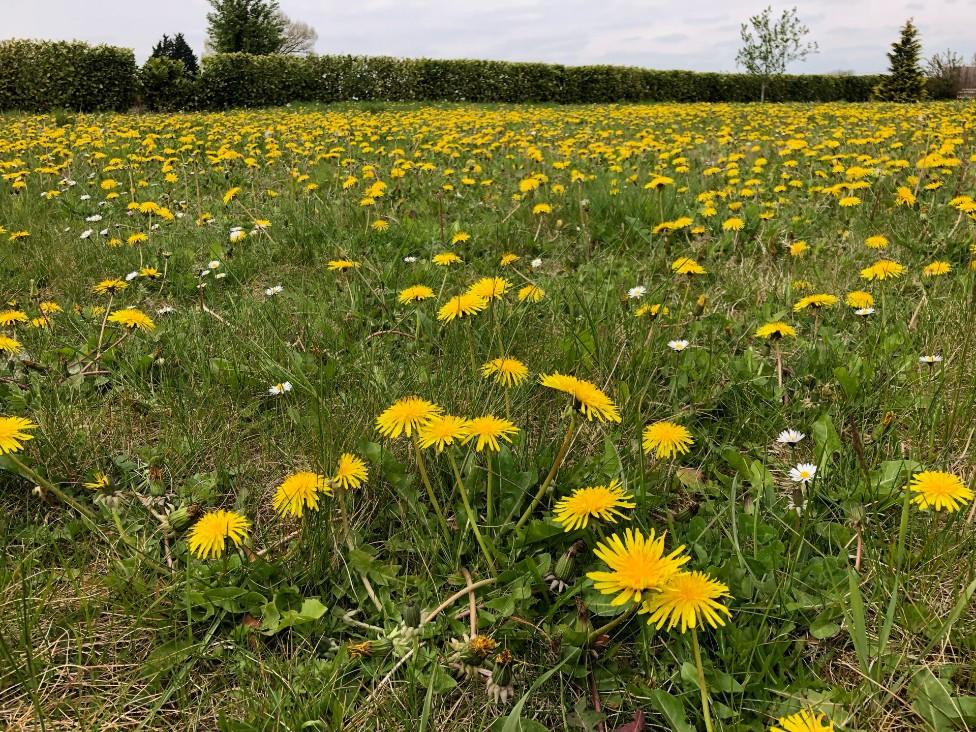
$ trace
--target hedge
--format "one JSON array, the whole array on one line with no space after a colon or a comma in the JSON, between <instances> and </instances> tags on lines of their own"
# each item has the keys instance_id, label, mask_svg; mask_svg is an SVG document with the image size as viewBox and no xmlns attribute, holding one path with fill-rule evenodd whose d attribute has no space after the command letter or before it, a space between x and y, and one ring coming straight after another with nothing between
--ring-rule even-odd
<instances>
[{"instance_id":1,"label":"hedge","mask_svg":"<svg viewBox=\"0 0 976 732\"><path fill-rule=\"evenodd\" d=\"M61 108L80 111L127 110L131 108L136 90L136 65L133 50L102 45L94 46L78 42L10 40L0 42L0 110L45 111Z\"/></svg>"},{"instance_id":2,"label":"hedge","mask_svg":"<svg viewBox=\"0 0 976 732\"><path fill-rule=\"evenodd\" d=\"M194 81L177 79L175 68L149 61L137 74L132 51L104 46L89 47L81 43L13 41L0 43L0 109L43 111L58 107L81 110L126 109L137 95L143 107L160 110L277 106L295 102L330 102L355 100L586 103L661 101L696 102L742 102L759 100L761 81L749 75L655 70L615 66L566 66L550 64L468 60L402 59L378 56L307 56L218 54L204 57L202 71ZM771 101L867 101L880 76L797 75L776 77L767 84L766 98Z\"/></svg>"}]
</instances>

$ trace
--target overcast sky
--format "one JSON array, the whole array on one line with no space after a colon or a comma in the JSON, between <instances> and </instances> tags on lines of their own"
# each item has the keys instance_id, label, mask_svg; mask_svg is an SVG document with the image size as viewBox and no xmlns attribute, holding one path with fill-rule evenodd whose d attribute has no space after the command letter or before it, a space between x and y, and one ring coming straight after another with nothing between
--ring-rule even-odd
<instances>
[{"instance_id":1,"label":"overcast sky","mask_svg":"<svg viewBox=\"0 0 976 732\"><path fill-rule=\"evenodd\" d=\"M316 52L443 58L476 58L555 62L567 64L624 64L663 69L675 68L714 71L733 71L741 21L765 7L767 0L469 0L279 0L287 15L310 23L319 33ZM976 0L802 0L774 4L774 8L797 6L821 52L790 70L812 72L846 71L877 72L886 69L886 52L907 17L916 18L926 56L950 47L970 59L976 50ZM199 55L206 36L207 0L0 0L0 37L82 39L134 48L140 63L162 33L182 32Z\"/></svg>"}]
</instances>

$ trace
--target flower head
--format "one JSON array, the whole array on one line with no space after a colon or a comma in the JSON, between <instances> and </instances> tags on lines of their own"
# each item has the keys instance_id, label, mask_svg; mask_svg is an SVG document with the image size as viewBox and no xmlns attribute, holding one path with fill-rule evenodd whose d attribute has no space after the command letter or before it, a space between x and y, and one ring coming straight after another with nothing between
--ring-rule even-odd
<instances>
[{"instance_id":1,"label":"flower head","mask_svg":"<svg viewBox=\"0 0 976 732\"><path fill-rule=\"evenodd\" d=\"M869 292L857 290L847 293L845 300L845 304L852 308L859 309L872 307L874 303L874 298Z\"/></svg>"},{"instance_id":2,"label":"flower head","mask_svg":"<svg viewBox=\"0 0 976 732\"><path fill-rule=\"evenodd\" d=\"M777 442L781 444L791 445L796 445L805 438L805 434L794 429L786 429L779 433L777 437Z\"/></svg>"},{"instance_id":3,"label":"flower head","mask_svg":"<svg viewBox=\"0 0 976 732\"><path fill-rule=\"evenodd\" d=\"M337 260L330 260L327 264L327 268L331 271L344 271L360 267L360 263L357 261L346 259L341 259Z\"/></svg>"},{"instance_id":4,"label":"flower head","mask_svg":"<svg viewBox=\"0 0 976 732\"><path fill-rule=\"evenodd\" d=\"M795 714L779 718L777 724L780 726L774 726L770 728L770 732L833 732L834 728L833 724L822 714L815 714L809 711L804 710Z\"/></svg>"},{"instance_id":5,"label":"flower head","mask_svg":"<svg viewBox=\"0 0 976 732\"><path fill-rule=\"evenodd\" d=\"M0 335L0 351L9 355L12 355L18 353L22 347L20 342L13 338L4 335Z\"/></svg>"},{"instance_id":6,"label":"flower head","mask_svg":"<svg viewBox=\"0 0 976 732\"><path fill-rule=\"evenodd\" d=\"M557 502L554 511L554 519L568 532L580 528L585 528L591 518L615 523L618 518L627 518L621 509L633 509L636 504L632 502L632 496L625 491L618 479L614 479L607 485L579 488Z\"/></svg>"},{"instance_id":7,"label":"flower head","mask_svg":"<svg viewBox=\"0 0 976 732\"><path fill-rule=\"evenodd\" d=\"M620 422L621 418L617 407L605 393L593 384L575 377L556 372L550 375L540 374L540 381L543 386L561 391L572 396L575 404L582 414L591 422L595 417L602 422L607 421Z\"/></svg>"},{"instance_id":8,"label":"flower head","mask_svg":"<svg viewBox=\"0 0 976 732\"><path fill-rule=\"evenodd\" d=\"M396 439L401 433L409 437L436 416L443 412L440 406L416 396L409 396L397 400L379 415L376 420L377 429L386 437Z\"/></svg>"},{"instance_id":9,"label":"flower head","mask_svg":"<svg viewBox=\"0 0 976 732\"><path fill-rule=\"evenodd\" d=\"M681 275L701 275L707 272L697 261L688 257L679 257L672 262L671 269L673 273Z\"/></svg>"},{"instance_id":10,"label":"flower head","mask_svg":"<svg viewBox=\"0 0 976 732\"><path fill-rule=\"evenodd\" d=\"M545 291L536 285L532 284L528 284L521 288L518 293L518 301L540 302L545 296Z\"/></svg>"},{"instance_id":11,"label":"flower head","mask_svg":"<svg viewBox=\"0 0 976 732\"><path fill-rule=\"evenodd\" d=\"M642 442L643 450L648 453L655 449L657 459L670 459L682 454L687 454L694 441L689 430L683 426L669 421L659 421L647 426L644 430Z\"/></svg>"},{"instance_id":12,"label":"flower head","mask_svg":"<svg viewBox=\"0 0 976 732\"><path fill-rule=\"evenodd\" d=\"M362 484L368 480L368 469L364 460L354 454L348 453L343 453L340 457L336 472L332 480L338 486L346 490L359 488Z\"/></svg>"},{"instance_id":13,"label":"flower head","mask_svg":"<svg viewBox=\"0 0 976 732\"><path fill-rule=\"evenodd\" d=\"M402 304L417 302L431 298L435 296L434 290L426 285L414 285L406 288L401 291L398 296L398 301Z\"/></svg>"},{"instance_id":14,"label":"flower head","mask_svg":"<svg viewBox=\"0 0 976 732\"><path fill-rule=\"evenodd\" d=\"M911 500L923 510L933 508L937 511L953 512L974 499L974 493L958 477L948 472L936 471L924 471L913 475L909 486L912 493L916 493Z\"/></svg>"},{"instance_id":15,"label":"flower head","mask_svg":"<svg viewBox=\"0 0 976 732\"><path fill-rule=\"evenodd\" d=\"M23 443L34 438L28 431L36 429L37 425L25 418L13 416L11 417L0 417L0 455L19 452L23 448Z\"/></svg>"},{"instance_id":16,"label":"flower head","mask_svg":"<svg viewBox=\"0 0 976 732\"><path fill-rule=\"evenodd\" d=\"M494 359L482 365L481 372L485 378L493 377L496 382L507 387L511 387L523 383L528 375L528 369L522 362L516 359L503 357Z\"/></svg>"},{"instance_id":17,"label":"flower head","mask_svg":"<svg viewBox=\"0 0 976 732\"><path fill-rule=\"evenodd\" d=\"M794 327L782 321L773 321L760 326L755 332L755 336L759 338L778 340L787 337L796 337L796 331Z\"/></svg>"},{"instance_id":18,"label":"flower head","mask_svg":"<svg viewBox=\"0 0 976 732\"><path fill-rule=\"evenodd\" d=\"M610 571L588 572L587 577L594 580L595 588L603 595L617 594L611 604L615 606L623 605L630 600L640 603L643 592L660 590L679 570L690 558L683 555L684 545L666 555L664 546L665 534L656 537L653 528L647 537L638 531L626 529L623 538L615 533L605 541L599 542L594 550L594 554L606 563Z\"/></svg>"},{"instance_id":19,"label":"flower head","mask_svg":"<svg viewBox=\"0 0 976 732\"><path fill-rule=\"evenodd\" d=\"M905 267L899 263L892 260L882 259L867 267L861 270L860 274L861 278L868 280L878 280L893 279L901 276L905 272Z\"/></svg>"},{"instance_id":20,"label":"flower head","mask_svg":"<svg viewBox=\"0 0 976 732\"><path fill-rule=\"evenodd\" d=\"M925 266L922 273L926 277L931 277L942 276L949 273L952 268L949 262L939 260L941 261L935 261Z\"/></svg>"},{"instance_id":21,"label":"flower head","mask_svg":"<svg viewBox=\"0 0 976 732\"><path fill-rule=\"evenodd\" d=\"M274 396L281 396L293 390L292 384L287 381L275 384L268 388L268 394Z\"/></svg>"},{"instance_id":22,"label":"flower head","mask_svg":"<svg viewBox=\"0 0 976 732\"><path fill-rule=\"evenodd\" d=\"M151 331L155 329L155 325L151 318L143 312L135 308L126 308L115 311L107 317L109 321L130 329L136 329L146 331Z\"/></svg>"},{"instance_id":23,"label":"flower head","mask_svg":"<svg viewBox=\"0 0 976 732\"><path fill-rule=\"evenodd\" d=\"M483 299L489 301L502 296L512 285L509 281L501 277L485 277L480 279L467 290L467 293Z\"/></svg>"},{"instance_id":24,"label":"flower head","mask_svg":"<svg viewBox=\"0 0 976 732\"><path fill-rule=\"evenodd\" d=\"M462 258L453 252L436 253L432 258L432 262L437 266L449 266L456 264L463 263Z\"/></svg>"},{"instance_id":25,"label":"flower head","mask_svg":"<svg viewBox=\"0 0 976 732\"><path fill-rule=\"evenodd\" d=\"M435 416L419 428L418 435L420 446L425 449L435 447L438 452L442 452L445 447L465 441L469 435L468 419L452 415L440 415Z\"/></svg>"},{"instance_id":26,"label":"flower head","mask_svg":"<svg viewBox=\"0 0 976 732\"><path fill-rule=\"evenodd\" d=\"M479 452L483 451L486 447L493 452L498 452L500 448L499 440L511 442L511 435L515 434L520 430L511 421L491 415L486 415L473 418L467 421L468 434L463 440L465 444L476 439L475 449Z\"/></svg>"},{"instance_id":27,"label":"flower head","mask_svg":"<svg viewBox=\"0 0 976 732\"><path fill-rule=\"evenodd\" d=\"M726 625L724 616L730 616L730 612L719 600L729 596L729 589L727 585L713 579L705 573L695 571L689 572L679 571L662 588L643 603L640 612L650 614L647 624L656 624L659 630L666 626L669 631L680 623L680 633L708 624L713 628Z\"/></svg>"},{"instance_id":28,"label":"flower head","mask_svg":"<svg viewBox=\"0 0 976 732\"><path fill-rule=\"evenodd\" d=\"M19 322L28 322L27 314L19 310L7 309L9 310L0 311L0 326L9 326Z\"/></svg>"},{"instance_id":29,"label":"flower head","mask_svg":"<svg viewBox=\"0 0 976 732\"><path fill-rule=\"evenodd\" d=\"M487 307L488 301L484 298L472 292L468 291L452 298L439 309L438 314L438 320L445 322L450 322L455 319L470 316L482 311Z\"/></svg>"},{"instance_id":30,"label":"flower head","mask_svg":"<svg viewBox=\"0 0 976 732\"><path fill-rule=\"evenodd\" d=\"M831 307L838 302L838 298L834 295L820 293L822 294L813 294L805 297L795 303L793 309L794 312L799 312L809 307L818 310L825 307Z\"/></svg>"},{"instance_id":31,"label":"flower head","mask_svg":"<svg viewBox=\"0 0 976 732\"><path fill-rule=\"evenodd\" d=\"M111 279L106 279L101 281L92 287L93 294L117 294L128 287L128 284L123 280L115 278Z\"/></svg>"},{"instance_id":32,"label":"flower head","mask_svg":"<svg viewBox=\"0 0 976 732\"><path fill-rule=\"evenodd\" d=\"M817 471L817 466L813 464L805 464L801 463L790 469L789 473L791 480L798 483L807 484L813 480Z\"/></svg>"},{"instance_id":33,"label":"flower head","mask_svg":"<svg viewBox=\"0 0 976 732\"><path fill-rule=\"evenodd\" d=\"M332 489L325 477L314 472L302 471L289 476L280 484L276 490L273 502L274 507L280 514L301 517L306 509L317 510L319 492L328 495L332 494Z\"/></svg>"},{"instance_id":34,"label":"flower head","mask_svg":"<svg viewBox=\"0 0 976 732\"><path fill-rule=\"evenodd\" d=\"M206 512L194 525L189 533L188 544L190 551L199 558L204 559L211 557L216 558L220 557L225 549L226 540L230 539L236 546L240 546L246 538L250 525L248 520L242 515L234 511L217 510Z\"/></svg>"}]
</instances>

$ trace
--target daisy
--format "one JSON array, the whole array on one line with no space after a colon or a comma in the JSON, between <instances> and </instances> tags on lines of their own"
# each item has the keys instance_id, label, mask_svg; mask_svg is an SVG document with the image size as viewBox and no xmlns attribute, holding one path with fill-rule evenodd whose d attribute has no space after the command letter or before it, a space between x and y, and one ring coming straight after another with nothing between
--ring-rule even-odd
<instances>
[{"instance_id":1,"label":"daisy","mask_svg":"<svg viewBox=\"0 0 976 732\"><path fill-rule=\"evenodd\" d=\"M542 266L543 262L541 258L536 258L532 260L531 259L530 266L533 268L538 268Z\"/></svg>"},{"instance_id":2,"label":"daisy","mask_svg":"<svg viewBox=\"0 0 976 732\"><path fill-rule=\"evenodd\" d=\"M789 474L790 478L795 482L803 484L807 484L813 480L817 470L817 466L813 464L805 464L801 463L790 469Z\"/></svg>"},{"instance_id":3,"label":"daisy","mask_svg":"<svg viewBox=\"0 0 976 732\"><path fill-rule=\"evenodd\" d=\"M860 308L854 311L854 314L861 317L866 317L871 315L875 313L875 309L872 307L867 307L863 308Z\"/></svg>"},{"instance_id":4,"label":"daisy","mask_svg":"<svg viewBox=\"0 0 976 732\"><path fill-rule=\"evenodd\" d=\"M689 341L682 339L668 341L667 346L674 351L680 352L686 349L689 345Z\"/></svg>"},{"instance_id":5,"label":"daisy","mask_svg":"<svg viewBox=\"0 0 976 732\"><path fill-rule=\"evenodd\" d=\"M283 292L283 286L279 285L275 285L264 290L264 294L269 297L277 295Z\"/></svg>"},{"instance_id":6,"label":"daisy","mask_svg":"<svg viewBox=\"0 0 976 732\"><path fill-rule=\"evenodd\" d=\"M639 299L645 296L647 291L645 286L636 286L629 289L626 296L630 299Z\"/></svg>"},{"instance_id":7,"label":"daisy","mask_svg":"<svg viewBox=\"0 0 976 732\"><path fill-rule=\"evenodd\" d=\"M268 394L274 396L279 396L291 391L293 387L288 380L284 382L275 384L268 388Z\"/></svg>"},{"instance_id":8,"label":"daisy","mask_svg":"<svg viewBox=\"0 0 976 732\"><path fill-rule=\"evenodd\" d=\"M930 366L943 361L943 357L940 355L924 355L919 357L919 364L925 364Z\"/></svg>"},{"instance_id":9,"label":"daisy","mask_svg":"<svg viewBox=\"0 0 976 732\"><path fill-rule=\"evenodd\" d=\"M776 439L777 443L793 446L797 444L807 436L803 433L792 428L781 431Z\"/></svg>"}]
</instances>

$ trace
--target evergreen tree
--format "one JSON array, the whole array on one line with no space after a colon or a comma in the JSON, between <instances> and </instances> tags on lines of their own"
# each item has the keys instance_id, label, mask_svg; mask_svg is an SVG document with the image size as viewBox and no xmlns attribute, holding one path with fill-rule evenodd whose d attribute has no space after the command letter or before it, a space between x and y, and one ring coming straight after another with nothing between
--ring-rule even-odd
<instances>
[{"instance_id":1,"label":"evergreen tree","mask_svg":"<svg viewBox=\"0 0 976 732\"><path fill-rule=\"evenodd\" d=\"M285 25L281 15L277 0L209 0L214 11L207 15L209 27L209 44L215 52L222 53L242 52L261 55L276 53L281 47Z\"/></svg>"},{"instance_id":2,"label":"evergreen tree","mask_svg":"<svg viewBox=\"0 0 976 732\"><path fill-rule=\"evenodd\" d=\"M920 64L921 52L921 44L918 38L918 31L910 18L902 28L900 40L892 44L892 51L888 53L890 67L889 72L875 89L875 97L882 101L906 103L918 102L925 97L925 76Z\"/></svg>"},{"instance_id":3,"label":"evergreen tree","mask_svg":"<svg viewBox=\"0 0 976 732\"><path fill-rule=\"evenodd\" d=\"M184 65L184 73L190 77L195 77L199 70L198 61L192 49L186 41L182 33L177 33L173 38L163 35L162 40L153 47L150 58L165 58L181 61Z\"/></svg>"}]
</instances>

